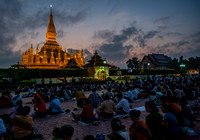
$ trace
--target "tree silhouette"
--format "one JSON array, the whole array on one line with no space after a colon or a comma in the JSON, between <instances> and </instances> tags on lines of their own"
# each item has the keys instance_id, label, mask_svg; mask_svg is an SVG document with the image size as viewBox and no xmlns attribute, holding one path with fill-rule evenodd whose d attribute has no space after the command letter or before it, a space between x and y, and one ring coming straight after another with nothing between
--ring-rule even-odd
<instances>
[{"instance_id":1,"label":"tree silhouette","mask_svg":"<svg viewBox=\"0 0 200 140\"><path fill-rule=\"evenodd\" d=\"M139 61L137 57L132 57L134 58L130 59L126 62L128 68L133 69L137 69L140 61Z\"/></svg>"}]
</instances>

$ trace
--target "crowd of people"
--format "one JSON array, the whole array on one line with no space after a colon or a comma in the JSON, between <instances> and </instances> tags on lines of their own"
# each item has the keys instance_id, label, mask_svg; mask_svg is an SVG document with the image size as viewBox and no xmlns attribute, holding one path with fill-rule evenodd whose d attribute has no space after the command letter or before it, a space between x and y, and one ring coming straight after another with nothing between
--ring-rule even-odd
<instances>
[{"instance_id":1,"label":"crowd of people","mask_svg":"<svg viewBox=\"0 0 200 140\"><path fill-rule=\"evenodd\" d=\"M76 121L82 121L86 123L99 123L103 120L108 119L112 119L111 124L112 132L105 137L105 139L116 140L149 140L147 139L156 140L180 139L179 138L182 128L187 127L193 128L194 124L194 114L188 105L188 100L195 100L200 95L200 78L197 76L186 76L182 77L160 77L138 78L119 83L119 82L110 81L103 83L94 83L90 82L86 83L71 83L63 82L63 84L59 86L47 86L40 88L35 86L29 87L18 87L13 96L12 97L9 90L2 92L2 96L0 98L0 107L9 107L13 106L10 111L10 114L5 118L5 114L0 121L0 136L6 136L6 131L4 123L11 123L14 134L13 137L16 139L31 139L33 124L34 123L33 118L45 117L49 114L52 115L66 112L66 114L70 112ZM54 139L58 138L65 139L69 139L73 136L74 128L70 125L64 125L60 128L54 128L53 133ZM140 120L141 111L135 109L129 105L139 99L145 98L148 98L148 100L145 104L145 109L149 114L146 116L145 121ZM82 110L80 114L76 114L68 109L64 111L61 107L61 103L68 100L76 100L77 107L81 108ZM33 116L29 116L30 107L24 105L22 101L23 97L32 97L32 102L34 105L34 110L35 112ZM115 118L116 115L129 115L132 122L131 126L123 126L119 118ZM95 138L94 136L85 136L85 140ZM84 91L91 91L88 97L85 95ZM49 107L46 109L46 103L49 102ZM101 94L96 92L101 90ZM124 128L129 127L128 131Z\"/></svg>"}]
</instances>

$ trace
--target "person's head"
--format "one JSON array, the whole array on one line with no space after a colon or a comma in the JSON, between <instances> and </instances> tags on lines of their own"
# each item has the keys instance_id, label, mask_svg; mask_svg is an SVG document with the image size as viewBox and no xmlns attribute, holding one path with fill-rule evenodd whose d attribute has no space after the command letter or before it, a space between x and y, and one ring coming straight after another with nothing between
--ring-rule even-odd
<instances>
[{"instance_id":1,"label":"person's head","mask_svg":"<svg viewBox=\"0 0 200 140\"><path fill-rule=\"evenodd\" d=\"M160 97L160 99L162 103L166 103L168 101L168 97L163 95L163 96Z\"/></svg>"},{"instance_id":2,"label":"person's head","mask_svg":"<svg viewBox=\"0 0 200 140\"><path fill-rule=\"evenodd\" d=\"M26 107L23 107L22 111L22 115L25 116L29 114L30 112L30 107L28 106L24 106Z\"/></svg>"},{"instance_id":3,"label":"person's head","mask_svg":"<svg viewBox=\"0 0 200 140\"><path fill-rule=\"evenodd\" d=\"M107 91L111 92L111 88L109 87L108 86Z\"/></svg>"},{"instance_id":4,"label":"person's head","mask_svg":"<svg viewBox=\"0 0 200 140\"><path fill-rule=\"evenodd\" d=\"M52 135L56 138L62 138L61 131L60 127L55 127L53 130Z\"/></svg>"},{"instance_id":5,"label":"person's head","mask_svg":"<svg viewBox=\"0 0 200 140\"><path fill-rule=\"evenodd\" d=\"M84 140L96 140L94 136L92 135L88 135L84 137Z\"/></svg>"},{"instance_id":6,"label":"person's head","mask_svg":"<svg viewBox=\"0 0 200 140\"><path fill-rule=\"evenodd\" d=\"M83 102L84 105L90 104L90 100L88 99L84 99Z\"/></svg>"},{"instance_id":7,"label":"person's head","mask_svg":"<svg viewBox=\"0 0 200 140\"><path fill-rule=\"evenodd\" d=\"M157 107L156 108L156 104L151 101L147 101L145 104L145 108L147 112L158 112L159 111Z\"/></svg>"},{"instance_id":8,"label":"person's head","mask_svg":"<svg viewBox=\"0 0 200 140\"><path fill-rule=\"evenodd\" d=\"M15 92L16 95L19 95L20 93L19 89L18 91L17 89Z\"/></svg>"},{"instance_id":9,"label":"person's head","mask_svg":"<svg viewBox=\"0 0 200 140\"><path fill-rule=\"evenodd\" d=\"M111 125L112 129L114 132L122 130L121 129L121 125L122 127L121 122L118 118L114 118L113 120L112 118Z\"/></svg>"},{"instance_id":10,"label":"person's head","mask_svg":"<svg viewBox=\"0 0 200 140\"><path fill-rule=\"evenodd\" d=\"M55 99L55 94L51 94L50 97L51 100Z\"/></svg>"},{"instance_id":11,"label":"person's head","mask_svg":"<svg viewBox=\"0 0 200 140\"><path fill-rule=\"evenodd\" d=\"M34 97L35 100L39 105L42 104L41 98L36 95Z\"/></svg>"},{"instance_id":12,"label":"person's head","mask_svg":"<svg viewBox=\"0 0 200 140\"><path fill-rule=\"evenodd\" d=\"M179 104L183 107L185 107L188 103L186 98L182 98L179 102Z\"/></svg>"},{"instance_id":13,"label":"person's head","mask_svg":"<svg viewBox=\"0 0 200 140\"><path fill-rule=\"evenodd\" d=\"M104 98L105 100L109 100L109 96L106 94Z\"/></svg>"},{"instance_id":14,"label":"person's head","mask_svg":"<svg viewBox=\"0 0 200 140\"><path fill-rule=\"evenodd\" d=\"M71 140L72 137L74 133L74 128L70 125L63 125L61 128L61 134L63 138L63 140Z\"/></svg>"},{"instance_id":15,"label":"person's head","mask_svg":"<svg viewBox=\"0 0 200 140\"><path fill-rule=\"evenodd\" d=\"M122 93L120 92L118 92L117 95L117 99L120 101L123 97Z\"/></svg>"},{"instance_id":16,"label":"person's head","mask_svg":"<svg viewBox=\"0 0 200 140\"><path fill-rule=\"evenodd\" d=\"M157 91L160 92L161 90L161 88L159 87L157 87Z\"/></svg>"},{"instance_id":17,"label":"person's head","mask_svg":"<svg viewBox=\"0 0 200 140\"><path fill-rule=\"evenodd\" d=\"M92 92L96 92L96 89L94 88L93 87Z\"/></svg>"},{"instance_id":18,"label":"person's head","mask_svg":"<svg viewBox=\"0 0 200 140\"><path fill-rule=\"evenodd\" d=\"M142 111L136 110L132 110L132 112L131 110L129 114L130 116L132 121L134 121L138 119L139 119L141 112Z\"/></svg>"},{"instance_id":19,"label":"person's head","mask_svg":"<svg viewBox=\"0 0 200 140\"><path fill-rule=\"evenodd\" d=\"M81 91L81 87L78 87L77 90L80 91Z\"/></svg>"},{"instance_id":20,"label":"person's head","mask_svg":"<svg viewBox=\"0 0 200 140\"><path fill-rule=\"evenodd\" d=\"M168 85L164 85L164 89L167 90L169 88Z\"/></svg>"},{"instance_id":21,"label":"person's head","mask_svg":"<svg viewBox=\"0 0 200 140\"><path fill-rule=\"evenodd\" d=\"M16 103L17 106L22 106L22 100L18 100Z\"/></svg>"},{"instance_id":22,"label":"person's head","mask_svg":"<svg viewBox=\"0 0 200 140\"><path fill-rule=\"evenodd\" d=\"M170 106L166 104L162 104L161 109L163 113L170 112L171 111L171 107Z\"/></svg>"}]
</instances>

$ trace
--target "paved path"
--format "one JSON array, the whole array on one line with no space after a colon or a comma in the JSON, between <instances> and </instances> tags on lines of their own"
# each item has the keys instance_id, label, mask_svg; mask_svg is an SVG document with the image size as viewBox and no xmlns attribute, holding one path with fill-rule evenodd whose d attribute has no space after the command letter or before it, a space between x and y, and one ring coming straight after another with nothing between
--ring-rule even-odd
<instances>
[{"instance_id":1,"label":"paved path","mask_svg":"<svg viewBox=\"0 0 200 140\"><path fill-rule=\"evenodd\" d=\"M94 125L84 126L73 121L72 122L72 117L69 112L68 114L56 115L44 118L36 118L34 121L34 126L43 134L45 139L51 138L52 136L52 132L53 128L57 126L59 127L63 125L64 124L70 124L74 127L75 131L72 139L74 140L77 138L80 140L82 140L84 136L89 135L94 135L100 133L107 134L111 132L111 128L110 123L111 123L110 119L109 121L102 122L97 126ZM66 101L61 103L62 108L66 110L67 109L73 110L73 106L77 105L76 104L76 101ZM130 104L133 105L134 108L144 106L144 104L147 100L148 99L143 99ZM122 119L121 117L120 119L127 129L130 127L131 123L130 117ZM31 104L25 104L32 101L30 100L33 98L23 98L23 102L24 104L30 106L32 109L33 105ZM0 109L0 115L9 112L10 108L2 108L4 109ZM200 123L198 122L196 122L195 130L200 134ZM148 112L144 111L141 114L141 120L144 120L147 113ZM187 137L181 138L191 140L191 137L187 138ZM74 112L74 113L78 113L81 111L79 110L75 111ZM86 92L86 96L87 95L91 92ZM46 105L48 108L49 103L47 103Z\"/></svg>"}]
</instances>

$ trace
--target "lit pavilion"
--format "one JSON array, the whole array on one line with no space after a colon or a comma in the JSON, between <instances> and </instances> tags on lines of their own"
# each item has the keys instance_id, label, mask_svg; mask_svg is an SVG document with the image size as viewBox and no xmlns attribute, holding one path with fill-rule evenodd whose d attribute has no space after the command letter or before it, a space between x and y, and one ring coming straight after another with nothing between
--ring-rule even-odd
<instances>
[{"instance_id":1,"label":"lit pavilion","mask_svg":"<svg viewBox=\"0 0 200 140\"><path fill-rule=\"evenodd\" d=\"M30 48L22 54L22 60L21 64L25 66L30 69L57 69L69 67L69 63L67 63L71 60L75 61L78 67L83 68L84 63L85 65L83 53L83 49L75 51L77 52L76 53L73 53L71 48L71 50L70 54L67 53L65 48L65 51L63 51L62 46L59 45L56 39L57 33L56 34L56 29L54 25L52 11L52 6L50 6L50 10L49 23L47 29L46 37L47 39L45 44L41 47L40 52L37 46L35 55L33 52L33 48L32 43Z\"/></svg>"}]
</instances>

